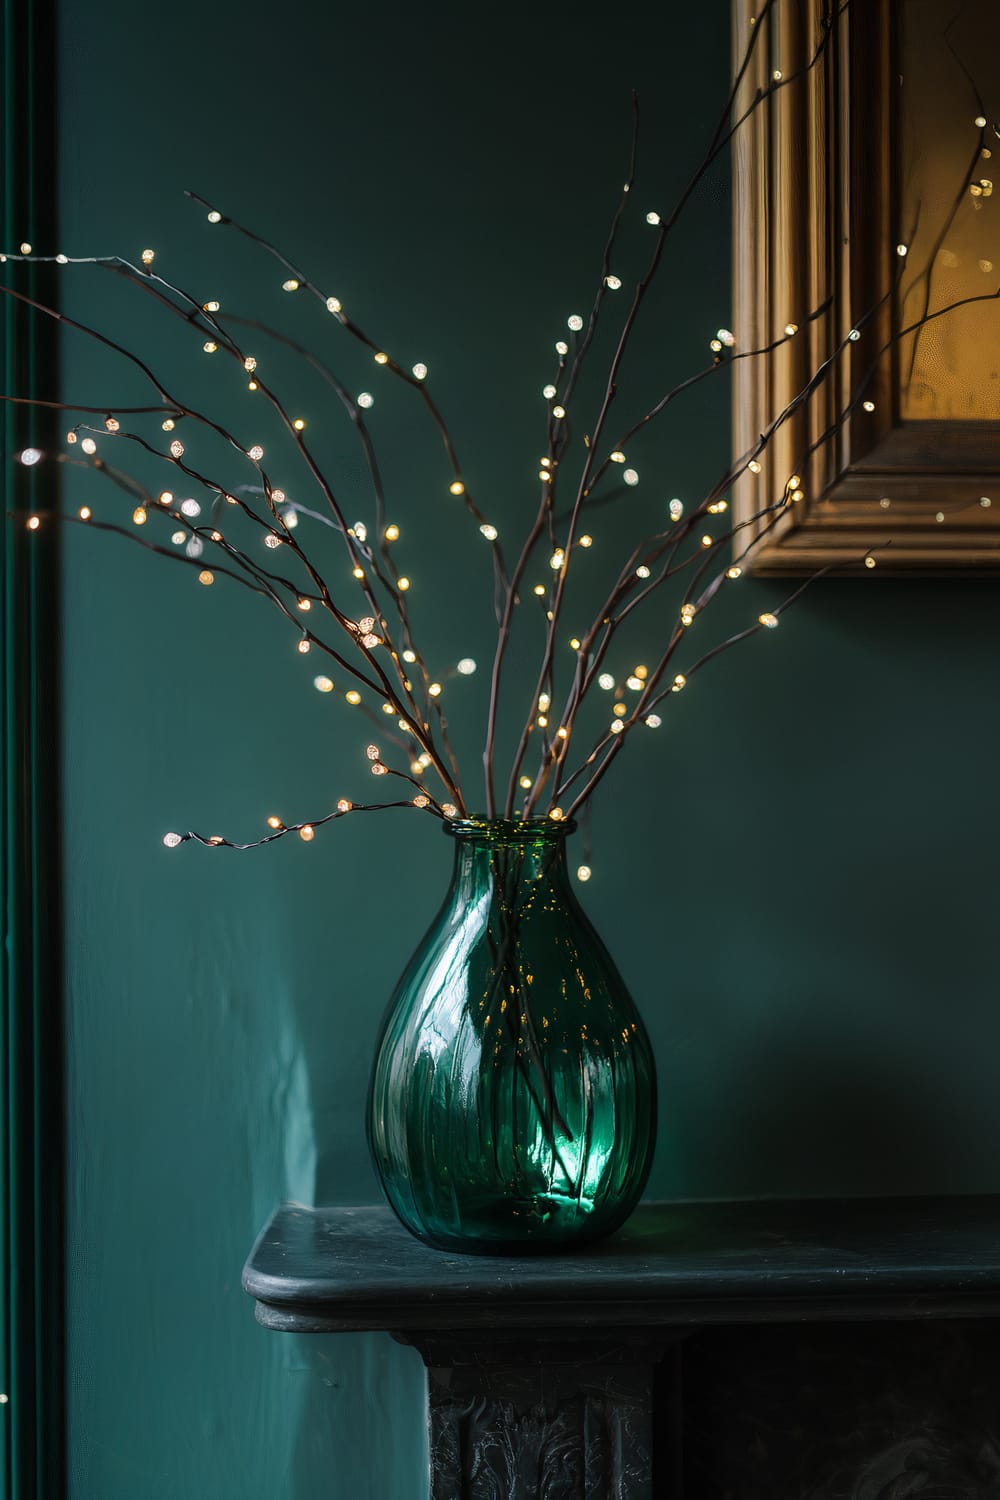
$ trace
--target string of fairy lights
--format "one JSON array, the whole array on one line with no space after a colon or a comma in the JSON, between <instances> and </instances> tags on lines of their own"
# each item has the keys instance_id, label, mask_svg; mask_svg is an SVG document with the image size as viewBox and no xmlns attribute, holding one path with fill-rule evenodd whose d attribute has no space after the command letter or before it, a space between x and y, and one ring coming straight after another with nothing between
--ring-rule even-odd
<instances>
[{"instance_id":1,"label":"string of fairy lights","mask_svg":"<svg viewBox=\"0 0 1000 1500\"><path fill-rule=\"evenodd\" d=\"M811 455L853 416L874 411L864 374L827 431L813 438L793 474L768 474L768 451L776 434L839 366L879 309L867 309L746 452L738 454L706 496L689 506L677 495L664 502L660 527L631 544L585 629L567 632L568 586L579 559L598 544L587 518L597 505L615 503L643 482L631 445L679 396L739 359L766 359L829 308L799 309L765 346L743 350L727 327L708 339L709 360L612 436L622 363L669 236L692 193L743 122L776 90L789 87L816 66L830 40L828 27L799 69L774 72L769 86L734 120L737 92L773 0L765 0L709 148L669 214L643 213L652 240L645 269L629 290L616 262L619 230L631 220L639 123L635 102L630 168L610 225L589 314L571 312L555 345L556 367L544 387L546 447L535 463L538 508L512 563L506 557L499 527L476 499L424 362L400 362L347 311L342 302L269 241L192 192L211 226L244 238L279 265L283 292L310 298L330 325L361 346L377 368L412 391L436 433L445 466L440 488L446 526L457 502L489 551L496 629L483 754L485 819L572 821L579 816L635 731L660 729L667 707L711 660L744 640L773 631L813 579L686 663L681 658L711 601L744 576L753 548L805 495L803 475ZM148 361L110 336L6 286L1 291L103 346L133 368L157 395L153 404L108 409L51 401L29 403L73 415L63 449L24 448L17 458L28 469L46 460L94 472L124 494L132 513L127 520L99 518L89 502L68 515L30 514L25 523L33 534L55 519L113 533L190 568L203 588L225 577L269 601L292 629L296 653L325 659L311 680L317 693L337 693L372 726L364 752L369 774L405 790L396 800L369 802L340 797L331 811L292 823L269 813L262 837L243 842L192 831L166 833L163 843L250 849L293 835L310 844L321 827L353 813L409 808L446 821L473 816L444 713L449 684L479 671L469 654L436 673L417 641L410 603L414 580L399 560L403 537L379 465L370 418L376 395L352 389L322 357L278 327L224 310L218 298L205 300L162 275L151 247L136 258L41 256L26 242L0 259L95 267L121 277L191 329L206 359L229 366L264 405L305 468L317 503L291 498L268 449L251 431L249 440L175 394ZM312 449L308 420L288 408L271 377L266 350L273 346L306 365L332 393L354 428L370 482L374 520L352 520ZM498 778L496 743L514 627L519 614L538 609L542 645L528 681L528 702L504 785ZM626 623L671 585L680 597L665 635L659 616L650 660L611 668ZM630 289L597 409L582 432L580 385L600 322L614 313ZM356 603L317 564L308 538L331 532L340 539ZM730 488L741 476L760 483L770 495L749 523L727 521ZM114 457L124 444L167 468L166 487L152 490ZM219 440L248 477L238 483L210 466L205 439ZM140 419L160 418L160 438L145 436ZM987 117L976 114L980 157ZM576 876L591 879L587 849ZM906 264L907 240L896 245L898 266ZM988 189L984 178L972 184L979 202ZM862 557L867 571L877 566L874 548ZM874 351L869 373L888 346Z\"/></svg>"}]
</instances>

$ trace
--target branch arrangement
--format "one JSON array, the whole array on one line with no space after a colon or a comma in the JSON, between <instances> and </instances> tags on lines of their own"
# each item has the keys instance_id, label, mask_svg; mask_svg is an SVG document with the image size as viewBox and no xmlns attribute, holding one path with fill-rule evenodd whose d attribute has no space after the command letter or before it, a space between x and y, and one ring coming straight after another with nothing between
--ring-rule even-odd
<instances>
[{"instance_id":1,"label":"branch arrangement","mask_svg":"<svg viewBox=\"0 0 1000 1500\"><path fill-rule=\"evenodd\" d=\"M482 761L482 791L473 793L449 739L444 684L419 644L409 606L410 580L397 564L399 542L368 416L374 397L354 393L325 357L263 320L230 314L159 274L153 250L144 251L138 264L119 257L38 257L27 244L2 258L89 266L123 279L197 337L206 358L231 362L297 453L313 490L308 504L286 495L269 454L176 393L150 362L108 335L6 286L1 291L108 350L148 385L151 404L114 408L35 402L74 417L60 451L23 450L20 463L52 462L86 468L107 481L131 506L131 520L98 520L88 505L65 517L30 516L30 531L56 519L111 532L194 570L203 587L225 577L270 602L293 632L300 654L317 653L347 686L344 699L370 722L365 754L373 777L393 777L401 797L373 803L339 801L334 810L289 825L271 816L266 835L246 843L189 831L165 836L168 847L188 841L246 849L295 834L308 843L322 825L351 813L409 807L448 820L483 808L487 817L569 819L587 810L594 793L634 734L657 728L694 675L731 647L774 628L812 580L692 658L689 644L709 604L741 578L752 549L804 496L799 473L766 477L768 449L775 435L840 365L880 309L861 309L836 346L747 452L738 454L696 505L670 500L658 529L625 541L612 581L589 606L590 623L565 646L568 589L593 542L586 523L597 507L622 507L640 478L628 457L629 445L688 391L740 359L765 360L803 325L830 312L827 303L806 310L769 346L743 350L725 328L711 338L708 360L637 416L620 418L623 373L650 286L661 271L666 244L690 198L741 125L778 90L793 87L820 63L847 2L831 7L814 52L763 90L736 119L736 93L773 0L766 0L707 151L669 213L644 212L650 251L630 296L615 268L620 232L633 216L639 125L635 99L630 166L602 252L589 313L569 315L545 396L545 443L537 470L537 507L522 543L507 556L499 530L470 489L454 435L434 398L425 365L406 368L321 285L273 244L191 192L212 227L251 242L281 269L283 290L312 299L327 333L355 341L419 403L443 454L442 495L463 508L475 548L487 547L496 629ZM352 425L371 488L373 522L352 521L312 448L304 420L290 413L259 347L278 348L316 376ZM745 473L769 489L747 538L727 518L729 489ZM624 672L610 668L612 654L637 616L649 622L650 661ZM611 323L613 350L591 410L580 384L596 360L596 333ZM535 665L517 661L519 688L508 680L515 625L527 613L536 631ZM165 488L149 488L126 461L104 457L124 445L167 469ZM329 533L345 559L354 588L350 599L316 558ZM516 743L509 766L498 766L498 725L514 695ZM867 373L835 421L800 458L832 439L862 401ZM220 443L228 465L197 456ZM466 656L449 673L470 676L477 664ZM313 679L319 692L335 691L332 675ZM933 317L924 305L922 318L895 336L900 339ZM528 584L529 570L541 564L545 582Z\"/></svg>"}]
</instances>

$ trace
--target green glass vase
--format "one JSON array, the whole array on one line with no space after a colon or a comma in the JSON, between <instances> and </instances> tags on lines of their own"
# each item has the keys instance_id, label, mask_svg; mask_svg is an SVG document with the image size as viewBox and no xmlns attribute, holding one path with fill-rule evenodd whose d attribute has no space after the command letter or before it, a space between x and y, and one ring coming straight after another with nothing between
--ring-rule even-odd
<instances>
[{"instance_id":1,"label":"green glass vase","mask_svg":"<svg viewBox=\"0 0 1000 1500\"><path fill-rule=\"evenodd\" d=\"M515 1254L567 1250L609 1234L622 1224L642 1194L655 1142L656 1104L654 1063L646 1032L613 961L576 899L566 869L566 838L573 825L540 818L521 822L467 818L444 824L456 843L453 878L445 903L402 977L387 1012L370 1088L368 1127L373 1160L390 1204L407 1229L433 1246L472 1253Z\"/></svg>"}]
</instances>

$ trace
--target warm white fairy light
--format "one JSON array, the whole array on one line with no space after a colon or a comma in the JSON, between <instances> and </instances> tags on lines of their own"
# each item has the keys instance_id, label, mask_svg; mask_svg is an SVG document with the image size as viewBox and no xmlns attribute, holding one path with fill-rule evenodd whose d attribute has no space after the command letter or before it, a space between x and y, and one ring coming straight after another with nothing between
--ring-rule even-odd
<instances>
[{"instance_id":1,"label":"warm white fairy light","mask_svg":"<svg viewBox=\"0 0 1000 1500\"><path fill-rule=\"evenodd\" d=\"M39 529L42 521L38 515L32 515L27 518L26 525L27 529L31 531L35 531Z\"/></svg>"},{"instance_id":2,"label":"warm white fairy light","mask_svg":"<svg viewBox=\"0 0 1000 1500\"><path fill-rule=\"evenodd\" d=\"M182 545L187 539L188 533L182 530L179 530L172 533L170 540L175 545Z\"/></svg>"},{"instance_id":3,"label":"warm white fairy light","mask_svg":"<svg viewBox=\"0 0 1000 1500\"><path fill-rule=\"evenodd\" d=\"M155 257L155 252L149 248L144 248L141 253L141 262L146 266L151 265Z\"/></svg>"},{"instance_id":4,"label":"warm white fairy light","mask_svg":"<svg viewBox=\"0 0 1000 1500\"><path fill-rule=\"evenodd\" d=\"M431 697L436 697L440 695L442 690L442 683L435 681L429 684L427 691Z\"/></svg>"},{"instance_id":5,"label":"warm white fairy light","mask_svg":"<svg viewBox=\"0 0 1000 1500\"><path fill-rule=\"evenodd\" d=\"M558 340L555 345L556 352L561 356L565 356L568 352L568 344L562 340Z\"/></svg>"},{"instance_id":6,"label":"warm white fairy light","mask_svg":"<svg viewBox=\"0 0 1000 1500\"><path fill-rule=\"evenodd\" d=\"M301 283L295 278L287 278L282 284L282 289L287 292L293 292L299 289Z\"/></svg>"},{"instance_id":7,"label":"warm white fairy light","mask_svg":"<svg viewBox=\"0 0 1000 1500\"><path fill-rule=\"evenodd\" d=\"M519 785L522 790L527 790L531 788L532 784L532 780L530 776L524 775L519 778Z\"/></svg>"},{"instance_id":8,"label":"warm white fairy light","mask_svg":"<svg viewBox=\"0 0 1000 1500\"><path fill-rule=\"evenodd\" d=\"M661 221L660 215L656 211L651 211L646 214L646 223L653 226L659 225Z\"/></svg>"},{"instance_id":9,"label":"warm white fairy light","mask_svg":"<svg viewBox=\"0 0 1000 1500\"><path fill-rule=\"evenodd\" d=\"M609 456L611 462L618 464L623 464L626 460L626 456L624 452L616 449Z\"/></svg>"},{"instance_id":10,"label":"warm white fairy light","mask_svg":"<svg viewBox=\"0 0 1000 1500\"><path fill-rule=\"evenodd\" d=\"M199 583L205 586L211 586L214 582L214 575L211 571L206 569L199 572L198 579Z\"/></svg>"},{"instance_id":11,"label":"warm white fairy light","mask_svg":"<svg viewBox=\"0 0 1000 1500\"><path fill-rule=\"evenodd\" d=\"M546 587L542 584L538 584L534 586L533 591L534 595L538 597L544 596L546 592Z\"/></svg>"},{"instance_id":12,"label":"warm white fairy light","mask_svg":"<svg viewBox=\"0 0 1000 1500\"><path fill-rule=\"evenodd\" d=\"M561 548L556 548L550 557L549 562L550 567L553 571L557 571L561 570L565 562L565 551Z\"/></svg>"},{"instance_id":13,"label":"warm white fairy light","mask_svg":"<svg viewBox=\"0 0 1000 1500\"><path fill-rule=\"evenodd\" d=\"M725 499L721 499L707 506L707 514L720 514L725 512L728 508L728 503Z\"/></svg>"},{"instance_id":14,"label":"warm white fairy light","mask_svg":"<svg viewBox=\"0 0 1000 1500\"><path fill-rule=\"evenodd\" d=\"M441 810L445 817L449 819L454 819L458 814L458 810L456 806L449 802L442 804Z\"/></svg>"},{"instance_id":15,"label":"warm white fairy light","mask_svg":"<svg viewBox=\"0 0 1000 1500\"><path fill-rule=\"evenodd\" d=\"M674 692L680 692L687 686L687 679L684 674L679 673L674 676L671 690Z\"/></svg>"},{"instance_id":16,"label":"warm white fairy light","mask_svg":"<svg viewBox=\"0 0 1000 1500\"><path fill-rule=\"evenodd\" d=\"M185 546L185 553L190 559L195 559L201 556L204 550L204 543L199 535L190 535Z\"/></svg>"},{"instance_id":17,"label":"warm white fairy light","mask_svg":"<svg viewBox=\"0 0 1000 1500\"><path fill-rule=\"evenodd\" d=\"M876 559L868 555L864 560L866 568L873 569L876 565Z\"/></svg>"},{"instance_id":18,"label":"warm white fairy light","mask_svg":"<svg viewBox=\"0 0 1000 1500\"><path fill-rule=\"evenodd\" d=\"M636 577L643 580L650 577L650 569L647 565L643 564L636 567L635 572Z\"/></svg>"},{"instance_id":19,"label":"warm white fairy light","mask_svg":"<svg viewBox=\"0 0 1000 1500\"><path fill-rule=\"evenodd\" d=\"M207 215L208 222L212 224L219 224L222 220L222 214L216 210L210 210Z\"/></svg>"},{"instance_id":20,"label":"warm white fairy light","mask_svg":"<svg viewBox=\"0 0 1000 1500\"><path fill-rule=\"evenodd\" d=\"M311 642L307 639L304 638L298 642L296 648L299 654L308 654L311 649Z\"/></svg>"},{"instance_id":21,"label":"warm white fairy light","mask_svg":"<svg viewBox=\"0 0 1000 1500\"><path fill-rule=\"evenodd\" d=\"M413 805L419 808L426 808L430 803L430 798L425 794L421 793L413 797L412 801Z\"/></svg>"},{"instance_id":22,"label":"warm white fairy light","mask_svg":"<svg viewBox=\"0 0 1000 1500\"><path fill-rule=\"evenodd\" d=\"M92 516L92 511L90 507L86 505L79 507L78 514L79 518L84 521L90 520Z\"/></svg>"},{"instance_id":23,"label":"warm white fairy light","mask_svg":"<svg viewBox=\"0 0 1000 1500\"><path fill-rule=\"evenodd\" d=\"M39 449L32 447L27 447L18 455L20 463L26 467L32 467L38 464L43 458L43 453Z\"/></svg>"},{"instance_id":24,"label":"warm white fairy light","mask_svg":"<svg viewBox=\"0 0 1000 1500\"><path fill-rule=\"evenodd\" d=\"M567 319L567 325L571 331L577 332L583 329L584 323L583 317L578 314L572 314Z\"/></svg>"},{"instance_id":25,"label":"warm white fairy light","mask_svg":"<svg viewBox=\"0 0 1000 1500\"><path fill-rule=\"evenodd\" d=\"M787 337L792 337L798 332L798 325L793 322L788 322L784 328L784 332Z\"/></svg>"},{"instance_id":26,"label":"warm white fairy light","mask_svg":"<svg viewBox=\"0 0 1000 1500\"><path fill-rule=\"evenodd\" d=\"M624 470L622 477L625 483L630 486L634 486L638 484L639 480L639 476L638 471L633 468L628 468Z\"/></svg>"},{"instance_id":27,"label":"warm white fairy light","mask_svg":"<svg viewBox=\"0 0 1000 1500\"><path fill-rule=\"evenodd\" d=\"M695 618L696 610L696 606L691 603L685 603L682 607L680 613L681 624L686 627L690 626Z\"/></svg>"},{"instance_id":28,"label":"warm white fairy light","mask_svg":"<svg viewBox=\"0 0 1000 1500\"><path fill-rule=\"evenodd\" d=\"M643 682L641 678L633 674L626 679L626 687L633 691L641 691L643 687Z\"/></svg>"},{"instance_id":29,"label":"warm white fairy light","mask_svg":"<svg viewBox=\"0 0 1000 1500\"><path fill-rule=\"evenodd\" d=\"M311 600L305 597L301 597L296 600L298 610L303 612L307 612L311 610L312 606ZM213 532L213 539L218 540L218 534Z\"/></svg>"},{"instance_id":30,"label":"warm white fairy light","mask_svg":"<svg viewBox=\"0 0 1000 1500\"><path fill-rule=\"evenodd\" d=\"M472 658L466 657L459 660L456 665L456 669L459 674L465 676L471 676L477 671L477 662Z\"/></svg>"},{"instance_id":31,"label":"warm white fairy light","mask_svg":"<svg viewBox=\"0 0 1000 1500\"><path fill-rule=\"evenodd\" d=\"M459 496L465 492L465 484L460 480L454 480L449 486L449 490L452 495Z\"/></svg>"},{"instance_id":32,"label":"warm white fairy light","mask_svg":"<svg viewBox=\"0 0 1000 1500\"><path fill-rule=\"evenodd\" d=\"M856 342L860 340L861 336L860 330L856 328L852 328L848 335L848 340L852 342Z\"/></svg>"},{"instance_id":33,"label":"warm white fairy light","mask_svg":"<svg viewBox=\"0 0 1000 1500\"><path fill-rule=\"evenodd\" d=\"M557 806L550 809L548 816L550 820L557 822L563 820L565 816L563 809Z\"/></svg>"},{"instance_id":34,"label":"warm white fairy light","mask_svg":"<svg viewBox=\"0 0 1000 1500\"><path fill-rule=\"evenodd\" d=\"M203 310L212 314L219 312L220 308L220 304L218 300L212 300L203 304Z\"/></svg>"},{"instance_id":35,"label":"warm white fairy light","mask_svg":"<svg viewBox=\"0 0 1000 1500\"><path fill-rule=\"evenodd\" d=\"M899 243L896 247L896 254L900 257L905 257L908 252L908 246L904 243Z\"/></svg>"},{"instance_id":36,"label":"warm white fairy light","mask_svg":"<svg viewBox=\"0 0 1000 1500\"><path fill-rule=\"evenodd\" d=\"M180 845L183 841L183 837L175 832L168 832L163 837L162 843L169 848L174 848Z\"/></svg>"},{"instance_id":37,"label":"warm white fairy light","mask_svg":"<svg viewBox=\"0 0 1000 1500\"><path fill-rule=\"evenodd\" d=\"M22 242L19 247L21 255L31 255L33 246L28 242Z\"/></svg>"},{"instance_id":38,"label":"warm white fairy light","mask_svg":"<svg viewBox=\"0 0 1000 1500\"><path fill-rule=\"evenodd\" d=\"M401 576L397 581L397 589L401 592L407 592L411 586L411 580L406 576Z\"/></svg>"},{"instance_id":39,"label":"warm white fairy light","mask_svg":"<svg viewBox=\"0 0 1000 1500\"><path fill-rule=\"evenodd\" d=\"M382 712L388 716L394 716L396 712L395 706L388 702L384 702L381 706Z\"/></svg>"},{"instance_id":40,"label":"warm white fairy light","mask_svg":"<svg viewBox=\"0 0 1000 1500\"><path fill-rule=\"evenodd\" d=\"M292 424L293 428L296 432L302 432L306 426L305 420L301 418L294 419Z\"/></svg>"},{"instance_id":41,"label":"warm white fairy light","mask_svg":"<svg viewBox=\"0 0 1000 1500\"><path fill-rule=\"evenodd\" d=\"M659 728L662 722L661 718L658 714L652 713L645 717L644 722L646 726L652 729Z\"/></svg>"},{"instance_id":42,"label":"warm white fairy light","mask_svg":"<svg viewBox=\"0 0 1000 1500\"><path fill-rule=\"evenodd\" d=\"M328 676L322 675L318 675L313 680L313 685L316 690L325 694L330 693L334 688L334 682Z\"/></svg>"},{"instance_id":43,"label":"warm white fairy light","mask_svg":"<svg viewBox=\"0 0 1000 1500\"><path fill-rule=\"evenodd\" d=\"M736 341L735 336L729 329L724 328L720 328L716 336L725 347L733 347Z\"/></svg>"},{"instance_id":44,"label":"warm white fairy light","mask_svg":"<svg viewBox=\"0 0 1000 1500\"><path fill-rule=\"evenodd\" d=\"M566 415L566 409L561 405L555 405L552 409L552 416L557 419L563 419Z\"/></svg>"},{"instance_id":45,"label":"warm white fairy light","mask_svg":"<svg viewBox=\"0 0 1000 1500\"><path fill-rule=\"evenodd\" d=\"M864 411L869 413L875 411L875 403L870 400L866 400L862 403Z\"/></svg>"},{"instance_id":46,"label":"warm white fairy light","mask_svg":"<svg viewBox=\"0 0 1000 1500\"><path fill-rule=\"evenodd\" d=\"M726 570L726 577L732 580L737 579L742 576L742 568L737 565L733 565Z\"/></svg>"},{"instance_id":47,"label":"warm white fairy light","mask_svg":"<svg viewBox=\"0 0 1000 1500\"><path fill-rule=\"evenodd\" d=\"M622 284L621 278L614 274L610 274L605 277L605 284L609 290L617 290L621 288Z\"/></svg>"},{"instance_id":48,"label":"warm white fairy light","mask_svg":"<svg viewBox=\"0 0 1000 1500\"><path fill-rule=\"evenodd\" d=\"M578 538L578 545L586 549L591 547L593 544L593 537L585 533Z\"/></svg>"},{"instance_id":49,"label":"warm white fairy light","mask_svg":"<svg viewBox=\"0 0 1000 1500\"><path fill-rule=\"evenodd\" d=\"M599 675L598 680L598 684L601 689L605 691L610 691L614 689L615 685L615 677L611 674L606 672Z\"/></svg>"},{"instance_id":50,"label":"warm white fairy light","mask_svg":"<svg viewBox=\"0 0 1000 1500\"><path fill-rule=\"evenodd\" d=\"M132 519L133 523L137 526L141 526L145 524L147 520L147 512L144 506L138 506L133 510Z\"/></svg>"},{"instance_id":51,"label":"warm white fairy light","mask_svg":"<svg viewBox=\"0 0 1000 1500\"><path fill-rule=\"evenodd\" d=\"M428 367L422 363L417 363L412 368L412 373L415 379L419 381L426 379L428 372Z\"/></svg>"},{"instance_id":52,"label":"warm white fairy light","mask_svg":"<svg viewBox=\"0 0 1000 1500\"><path fill-rule=\"evenodd\" d=\"M339 299L334 296L331 296L326 299L326 304L327 310L333 314L337 314L342 310L342 305Z\"/></svg>"},{"instance_id":53,"label":"warm white fairy light","mask_svg":"<svg viewBox=\"0 0 1000 1500\"><path fill-rule=\"evenodd\" d=\"M800 503L804 498L804 491L800 488L796 488L791 491L789 498L792 503Z\"/></svg>"},{"instance_id":54,"label":"warm white fairy light","mask_svg":"<svg viewBox=\"0 0 1000 1500\"><path fill-rule=\"evenodd\" d=\"M398 525L390 524L384 529L384 537L386 541L391 542L398 540L400 533Z\"/></svg>"},{"instance_id":55,"label":"warm white fairy light","mask_svg":"<svg viewBox=\"0 0 1000 1500\"><path fill-rule=\"evenodd\" d=\"M761 472L761 464L756 460L750 460L747 466L750 473L756 475Z\"/></svg>"},{"instance_id":56,"label":"warm white fairy light","mask_svg":"<svg viewBox=\"0 0 1000 1500\"><path fill-rule=\"evenodd\" d=\"M186 516L190 518L197 518L201 513L201 505L195 498L184 498L180 504L180 511Z\"/></svg>"},{"instance_id":57,"label":"warm white fairy light","mask_svg":"<svg viewBox=\"0 0 1000 1500\"><path fill-rule=\"evenodd\" d=\"M575 636L570 638L569 643L570 649L574 651L579 651L581 647L581 642L579 638Z\"/></svg>"},{"instance_id":58,"label":"warm white fairy light","mask_svg":"<svg viewBox=\"0 0 1000 1500\"><path fill-rule=\"evenodd\" d=\"M402 653L402 659L408 663L413 663L417 661L416 653L411 649L405 649Z\"/></svg>"},{"instance_id":59,"label":"warm white fairy light","mask_svg":"<svg viewBox=\"0 0 1000 1500\"><path fill-rule=\"evenodd\" d=\"M374 397L369 391L362 391L357 398L357 406L363 409L369 409L373 407L374 403Z\"/></svg>"},{"instance_id":60,"label":"warm white fairy light","mask_svg":"<svg viewBox=\"0 0 1000 1500\"><path fill-rule=\"evenodd\" d=\"M988 496L981 496L979 502L980 507L986 509L990 508L992 504L992 499Z\"/></svg>"},{"instance_id":61,"label":"warm white fairy light","mask_svg":"<svg viewBox=\"0 0 1000 1500\"><path fill-rule=\"evenodd\" d=\"M548 725L548 719L546 715L542 714L537 714L536 723L539 727L545 729Z\"/></svg>"},{"instance_id":62,"label":"warm white fairy light","mask_svg":"<svg viewBox=\"0 0 1000 1500\"><path fill-rule=\"evenodd\" d=\"M299 836L302 841L307 842L311 842L315 837L315 830L311 824L304 824L299 831Z\"/></svg>"},{"instance_id":63,"label":"warm white fairy light","mask_svg":"<svg viewBox=\"0 0 1000 1500\"><path fill-rule=\"evenodd\" d=\"M549 382L543 388L543 396L547 399L551 399L555 397L557 393L557 387Z\"/></svg>"},{"instance_id":64,"label":"warm white fairy light","mask_svg":"<svg viewBox=\"0 0 1000 1500\"><path fill-rule=\"evenodd\" d=\"M592 872L590 867L584 863L577 867L576 875L578 880L584 883L590 880Z\"/></svg>"},{"instance_id":65,"label":"warm white fairy light","mask_svg":"<svg viewBox=\"0 0 1000 1500\"><path fill-rule=\"evenodd\" d=\"M282 539L273 532L267 532L263 538L263 545L270 550L274 550L282 545Z\"/></svg>"},{"instance_id":66,"label":"warm white fairy light","mask_svg":"<svg viewBox=\"0 0 1000 1500\"><path fill-rule=\"evenodd\" d=\"M621 719L615 718L609 726L609 732L613 734L620 734L624 729L624 725Z\"/></svg>"},{"instance_id":67,"label":"warm white fairy light","mask_svg":"<svg viewBox=\"0 0 1000 1500\"><path fill-rule=\"evenodd\" d=\"M671 521L676 523L682 518L684 511L684 504L679 498L674 498L669 502L668 511Z\"/></svg>"},{"instance_id":68,"label":"warm white fairy light","mask_svg":"<svg viewBox=\"0 0 1000 1500\"><path fill-rule=\"evenodd\" d=\"M758 622L766 628L772 629L777 627L779 623L778 616L771 612L764 612L758 618Z\"/></svg>"},{"instance_id":69,"label":"warm white fairy light","mask_svg":"<svg viewBox=\"0 0 1000 1500\"><path fill-rule=\"evenodd\" d=\"M488 523L484 523L479 528L482 535L490 542L497 540L498 532L496 527Z\"/></svg>"},{"instance_id":70,"label":"warm white fairy light","mask_svg":"<svg viewBox=\"0 0 1000 1500\"><path fill-rule=\"evenodd\" d=\"M277 815L271 815L266 818L266 823L268 827L274 830L280 829L284 826L282 821Z\"/></svg>"},{"instance_id":71,"label":"warm white fairy light","mask_svg":"<svg viewBox=\"0 0 1000 1500\"><path fill-rule=\"evenodd\" d=\"M338 813L344 814L351 811L353 807L353 804L348 798L340 798L336 805Z\"/></svg>"},{"instance_id":72,"label":"warm white fairy light","mask_svg":"<svg viewBox=\"0 0 1000 1500\"><path fill-rule=\"evenodd\" d=\"M542 482L551 482L552 476L551 472L544 468L539 470L538 477Z\"/></svg>"},{"instance_id":73,"label":"warm white fairy light","mask_svg":"<svg viewBox=\"0 0 1000 1500\"><path fill-rule=\"evenodd\" d=\"M203 345L203 351L207 354L213 354L218 351L218 344L212 340L208 340Z\"/></svg>"},{"instance_id":74,"label":"warm white fairy light","mask_svg":"<svg viewBox=\"0 0 1000 1500\"><path fill-rule=\"evenodd\" d=\"M708 343L711 350L716 353L720 353L723 347L721 340L714 338Z\"/></svg>"}]
</instances>

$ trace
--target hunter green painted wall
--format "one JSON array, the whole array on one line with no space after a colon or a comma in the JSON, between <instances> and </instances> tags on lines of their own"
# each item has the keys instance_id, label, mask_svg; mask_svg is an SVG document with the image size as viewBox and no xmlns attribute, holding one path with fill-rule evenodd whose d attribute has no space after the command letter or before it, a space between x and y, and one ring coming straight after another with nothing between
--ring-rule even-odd
<instances>
[{"instance_id":1,"label":"hunter green painted wall","mask_svg":"<svg viewBox=\"0 0 1000 1500\"><path fill-rule=\"evenodd\" d=\"M368 1064L384 999L443 891L449 850L429 819L347 821L306 847L296 841L246 855L160 846L168 827L255 837L271 810L292 818L366 792L362 720L308 686L316 667L263 605L101 536L67 535L64 599L72 1500L420 1500L425 1460L419 1359L382 1336L294 1339L259 1330L238 1280L252 1238L277 1199L354 1203L375 1197L361 1126ZM584 896L647 1016L660 1062L663 1123L651 1194L689 1197L990 1190L1000 1187L996 1001L998 588L994 580L895 582L878 577L820 584L780 628L721 661L609 778L595 821L594 877ZM280 293L281 272L212 229L180 194L190 185L287 246L404 359L427 361L484 508L508 529L534 502L542 388L567 313L585 311L628 148L628 88L638 86L645 120L638 207L663 207L683 181L725 91L728 0L685 7L498 8L177 3L159 12L109 0L97 10L64 2L60 29L62 250L71 255L156 252L164 274L234 309L316 328L315 316ZM444 601L433 589L425 515L449 516L445 475L405 401L324 325L331 358L378 395L372 416L399 508L415 613L438 661L485 654L489 610L476 533L445 543L446 559L472 558ZM724 172L708 182L670 253L634 378L655 394L702 361L707 340L729 316L728 198ZM226 417L253 442L257 410L236 382L100 272L67 269L65 306L122 332L188 389L216 390ZM700 492L727 464L728 392L706 385L645 456L645 506ZM66 338L65 398L98 405L140 399L137 384L88 345ZM340 426L321 439L334 480L364 514L363 475ZM448 689L461 749L476 760L470 717L486 689L482 674ZM782 584L742 583L731 626L782 597ZM73 473L68 493L108 515L131 506ZM315 430L325 426L319 402L287 375ZM608 510L590 528L610 551L617 522Z\"/></svg>"}]
</instances>

